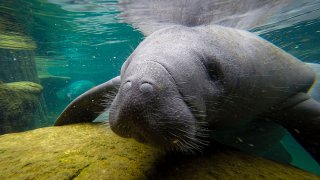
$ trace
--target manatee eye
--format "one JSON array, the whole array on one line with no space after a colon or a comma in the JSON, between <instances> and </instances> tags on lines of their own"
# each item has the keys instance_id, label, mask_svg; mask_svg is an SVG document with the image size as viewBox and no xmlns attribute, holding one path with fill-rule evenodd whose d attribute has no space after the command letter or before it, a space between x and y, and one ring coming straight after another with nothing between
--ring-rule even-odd
<instances>
[{"instance_id":1,"label":"manatee eye","mask_svg":"<svg viewBox=\"0 0 320 180\"><path fill-rule=\"evenodd\" d=\"M139 88L141 92L146 93L151 93L153 90L153 86L149 83L146 82L146 83L141 84L140 88Z\"/></svg>"},{"instance_id":2,"label":"manatee eye","mask_svg":"<svg viewBox=\"0 0 320 180\"><path fill-rule=\"evenodd\" d=\"M220 64L216 62L217 63L208 63L207 66L209 75L213 81L220 81L224 79L224 75L223 70ZM211 61L214 62L216 61Z\"/></svg>"}]
</instances>

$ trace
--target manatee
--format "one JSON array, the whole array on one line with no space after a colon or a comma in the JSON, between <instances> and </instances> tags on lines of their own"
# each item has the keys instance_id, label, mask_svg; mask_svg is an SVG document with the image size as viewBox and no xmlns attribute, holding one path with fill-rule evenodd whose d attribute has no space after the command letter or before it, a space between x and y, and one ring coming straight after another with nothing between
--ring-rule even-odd
<instances>
[{"instance_id":1,"label":"manatee","mask_svg":"<svg viewBox=\"0 0 320 180\"><path fill-rule=\"evenodd\" d=\"M91 89L74 100L70 104L57 119L55 125L63 125L82 122L91 122L101 113L107 109L109 110L109 123L112 130L121 137L133 138L138 141L158 147L167 151L190 152L202 151L212 140L243 149L255 148L262 151L277 144L284 134L282 128L286 128L319 163L320 151L319 143L320 133L320 104L307 93L315 81L315 72L304 63L267 41L252 33L245 30L241 30L231 23L229 27L195 21L177 21L166 23L166 19L163 24L157 25L158 28L148 28L146 34L150 34L145 38L123 64L120 75L98 86ZM190 17L182 14L193 12L177 10L177 14L182 13L181 17ZM177 16L164 16L172 19ZM188 22L187 26L182 22Z\"/></svg>"}]
</instances>

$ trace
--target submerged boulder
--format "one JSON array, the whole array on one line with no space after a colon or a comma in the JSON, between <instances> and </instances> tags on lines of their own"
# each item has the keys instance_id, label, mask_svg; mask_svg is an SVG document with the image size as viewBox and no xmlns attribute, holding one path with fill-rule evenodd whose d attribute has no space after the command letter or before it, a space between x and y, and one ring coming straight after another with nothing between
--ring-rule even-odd
<instances>
[{"instance_id":1,"label":"submerged boulder","mask_svg":"<svg viewBox=\"0 0 320 180\"><path fill-rule=\"evenodd\" d=\"M57 112L61 112L66 105L67 107L67 105L69 101L63 101L59 100L56 94L58 91L66 87L67 87L71 80L71 78L69 77L58 76L46 75L41 75L43 76L39 76L40 82L40 83L43 87L43 91L44 99L46 100L46 104L48 108L49 114L51 117L53 113L54 114L52 119L58 118L57 117Z\"/></svg>"},{"instance_id":2,"label":"submerged boulder","mask_svg":"<svg viewBox=\"0 0 320 180\"><path fill-rule=\"evenodd\" d=\"M43 76L39 76L40 82L41 85L46 89L53 91L59 91L57 90L61 89L66 86L70 83L71 79L70 77L59 76L45 75L41 75Z\"/></svg>"},{"instance_id":3,"label":"submerged boulder","mask_svg":"<svg viewBox=\"0 0 320 180\"><path fill-rule=\"evenodd\" d=\"M4 83L0 82L0 134L12 132L17 132L37 127L41 122L36 121L40 116L39 109L41 109L40 99L42 90L42 86L36 83L23 81L24 82Z\"/></svg>"},{"instance_id":4,"label":"submerged boulder","mask_svg":"<svg viewBox=\"0 0 320 180\"><path fill-rule=\"evenodd\" d=\"M0 179L113 179L235 179L257 179L261 178L280 179L319 179L319 177L299 169L240 152L220 146L213 147L211 151L206 152L200 155L189 156L177 155L167 155L151 147L139 143L131 139L126 139L116 136L107 126L99 124L78 124L76 125L43 128L21 133L13 134L8 134L0 136Z\"/></svg>"}]
</instances>

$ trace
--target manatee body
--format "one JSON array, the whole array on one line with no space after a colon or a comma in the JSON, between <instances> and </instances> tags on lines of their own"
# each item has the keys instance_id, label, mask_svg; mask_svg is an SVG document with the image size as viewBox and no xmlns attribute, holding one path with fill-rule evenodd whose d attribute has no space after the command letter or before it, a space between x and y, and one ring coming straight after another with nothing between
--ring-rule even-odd
<instances>
[{"instance_id":1,"label":"manatee body","mask_svg":"<svg viewBox=\"0 0 320 180\"><path fill-rule=\"evenodd\" d=\"M284 133L277 128L279 123L284 127L319 161L319 146L318 141L320 133L319 117L320 113L320 105L307 94L315 79L315 74L307 65L268 42L250 32L219 26L212 25L195 27L174 26L157 31L146 38L131 55L123 65L119 76L88 91L73 101L64 111L57 120L55 125L61 125L80 122L91 122L105 109L109 109L109 120L112 130L117 134L123 137L128 137L168 150L188 152L199 151L207 145L209 136L217 141L240 148L245 144L249 147L253 146L263 149L270 147L277 143ZM266 126L268 122L276 125Z\"/></svg>"}]
</instances>

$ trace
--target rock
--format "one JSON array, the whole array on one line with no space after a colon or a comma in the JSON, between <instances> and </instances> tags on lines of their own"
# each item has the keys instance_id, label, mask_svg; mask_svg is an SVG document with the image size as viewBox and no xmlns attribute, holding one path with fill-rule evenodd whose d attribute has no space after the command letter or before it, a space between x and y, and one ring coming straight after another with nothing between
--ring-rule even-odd
<instances>
[{"instance_id":1,"label":"rock","mask_svg":"<svg viewBox=\"0 0 320 180\"><path fill-rule=\"evenodd\" d=\"M61 104L56 94L57 92L58 91L66 87L70 82L71 78L69 77L56 76L46 75L42 75L44 76L39 76L40 82L40 83L44 88L44 97L48 106L48 109L53 109L57 104ZM58 112L62 111L60 110L60 108ZM64 104L63 107L65 106Z\"/></svg>"},{"instance_id":2,"label":"rock","mask_svg":"<svg viewBox=\"0 0 320 180\"><path fill-rule=\"evenodd\" d=\"M70 83L71 78L69 77L58 76L46 75L41 75L43 76L39 76L40 82L41 84L44 88L49 90L54 89L56 91L65 87Z\"/></svg>"},{"instance_id":3,"label":"rock","mask_svg":"<svg viewBox=\"0 0 320 180\"><path fill-rule=\"evenodd\" d=\"M13 90L22 92L26 93L35 94L40 94L42 92L43 88L41 85L31 82L23 81L22 82L6 83L6 85L7 87L12 89Z\"/></svg>"},{"instance_id":4,"label":"rock","mask_svg":"<svg viewBox=\"0 0 320 180\"><path fill-rule=\"evenodd\" d=\"M39 80L37 71L36 67L35 56L35 50L37 47L37 45L33 38L28 34L30 34L29 30L33 28L30 27L30 22L32 22L33 17L31 16L31 12L18 10L17 8L20 7L27 9L28 4L25 2L23 6L21 1L0 0L0 5L1 8L0 25L0 81L7 83L26 81L37 83L39 84ZM48 124L47 119L47 109L45 101L41 95L39 95L38 100L37 110L37 114L42 122L41 124ZM7 104L2 104L0 108L0 113L2 113L2 106L7 106ZM0 128L0 134L3 132L2 129L7 128L2 126ZM16 122L20 121L19 117L14 120ZM15 124L15 126L19 126L21 127L24 125L19 125ZM0 119L0 124L4 120ZM9 98L13 97L11 94ZM30 111L35 109L31 108ZM14 113L14 117L15 115L18 113ZM8 132L13 132L9 130Z\"/></svg>"},{"instance_id":5,"label":"rock","mask_svg":"<svg viewBox=\"0 0 320 180\"><path fill-rule=\"evenodd\" d=\"M57 92L62 89L66 88L70 83L71 79L70 77L59 76L47 75L41 75L40 77L39 75L40 83L43 87L43 95L47 106L49 119L53 119L52 120L57 118L60 112L62 112L64 108L68 105L69 101L64 101L60 100L57 96ZM50 125L54 124L53 120L51 123L50 121Z\"/></svg>"},{"instance_id":6,"label":"rock","mask_svg":"<svg viewBox=\"0 0 320 180\"><path fill-rule=\"evenodd\" d=\"M35 60L34 59L34 51L31 49L23 49L29 44L16 44L13 42L8 42L6 38L11 37L12 41L13 40L18 37L8 35L7 37L3 37L2 33L6 33L1 31L1 16L0 19L0 61L1 59L0 68L0 80L4 82L10 82L29 81L37 83L40 81L37 76ZM10 43L13 46L9 46ZM0 4L1 7L1 1Z\"/></svg>"},{"instance_id":7,"label":"rock","mask_svg":"<svg viewBox=\"0 0 320 180\"><path fill-rule=\"evenodd\" d=\"M43 128L21 133L13 134L0 135L0 179L114 179L259 179L263 178L272 179L319 179L319 177L296 168L286 165L280 164L254 156L223 147L213 147L213 149L219 149L206 152L201 155L188 156L176 155L166 155L155 149L137 142L131 139L126 139L116 136L107 126L99 124L78 124L74 125Z\"/></svg>"},{"instance_id":8,"label":"rock","mask_svg":"<svg viewBox=\"0 0 320 180\"><path fill-rule=\"evenodd\" d=\"M41 108L40 103L40 97L42 89L41 85L31 82L17 82L13 83L0 83L0 134L12 132L17 132L33 128L41 123L34 120L39 119L39 109Z\"/></svg>"}]
</instances>

